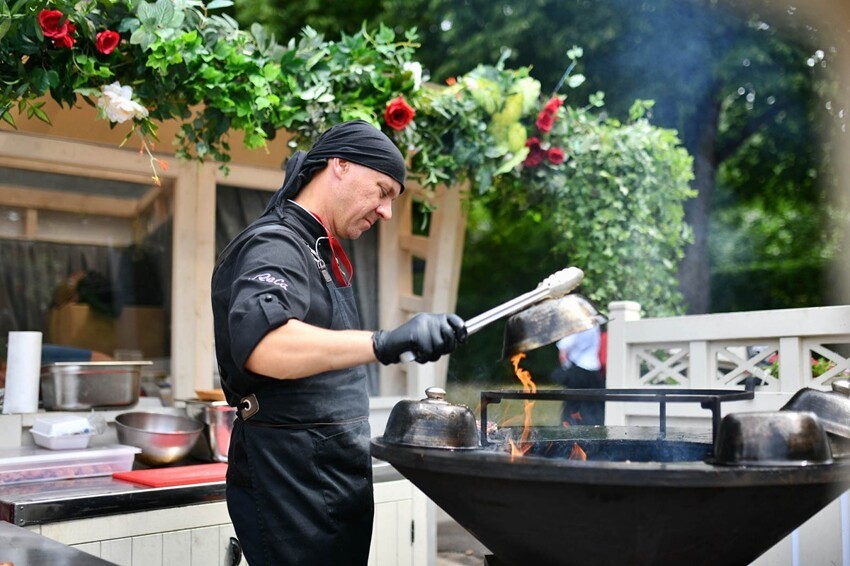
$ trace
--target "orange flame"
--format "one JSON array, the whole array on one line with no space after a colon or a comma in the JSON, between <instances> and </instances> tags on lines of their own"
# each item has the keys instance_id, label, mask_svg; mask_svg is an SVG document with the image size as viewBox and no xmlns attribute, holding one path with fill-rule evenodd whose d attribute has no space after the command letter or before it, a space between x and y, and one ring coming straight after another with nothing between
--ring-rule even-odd
<instances>
[{"instance_id":1,"label":"orange flame","mask_svg":"<svg viewBox=\"0 0 850 566\"><path fill-rule=\"evenodd\" d=\"M531 448L531 444L528 442L532 420L532 410L535 402L530 400L524 400L524 420L523 429L519 443L515 444L512 440L510 441L511 451L511 462L514 458L523 456ZM527 393L536 393L536 386L529 372L519 367L519 362L527 356L521 352L511 358L515 373L517 377L523 385L523 391Z\"/></svg>"},{"instance_id":2,"label":"orange flame","mask_svg":"<svg viewBox=\"0 0 850 566\"><path fill-rule=\"evenodd\" d=\"M587 461L587 456L585 452L578 443L574 443L568 459L573 460Z\"/></svg>"}]
</instances>

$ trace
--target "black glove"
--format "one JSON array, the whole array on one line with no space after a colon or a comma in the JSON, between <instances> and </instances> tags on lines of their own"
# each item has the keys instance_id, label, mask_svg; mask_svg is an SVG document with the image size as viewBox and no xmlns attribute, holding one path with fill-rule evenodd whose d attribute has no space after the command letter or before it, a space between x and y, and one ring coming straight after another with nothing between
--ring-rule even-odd
<instances>
[{"instance_id":1,"label":"black glove","mask_svg":"<svg viewBox=\"0 0 850 566\"><path fill-rule=\"evenodd\" d=\"M467 332L464 321L456 314L432 314L420 313L394 330L388 331L378 330L372 336L373 348L377 359L384 365L398 363L402 353L409 351L413 353L417 362L422 363L435 361L443 355L454 351L458 343L462 343L466 340Z\"/></svg>"}]
</instances>

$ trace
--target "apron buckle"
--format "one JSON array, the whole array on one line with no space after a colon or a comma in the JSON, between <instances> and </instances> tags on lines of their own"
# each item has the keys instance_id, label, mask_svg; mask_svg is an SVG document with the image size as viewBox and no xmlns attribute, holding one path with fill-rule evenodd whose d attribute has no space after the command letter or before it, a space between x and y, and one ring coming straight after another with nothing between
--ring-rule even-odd
<instances>
[{"instance_id":1,"label":"apron buckle","mask_svg":"<svg viewBox=\"0 0 850 566\"><path fill-rule=\"evenodd\" d=\"M259 410L259 404L255 394L251 394L242 398L237 406L240 419L246 421L256 414Z\"/></svg>"}]
</instances>

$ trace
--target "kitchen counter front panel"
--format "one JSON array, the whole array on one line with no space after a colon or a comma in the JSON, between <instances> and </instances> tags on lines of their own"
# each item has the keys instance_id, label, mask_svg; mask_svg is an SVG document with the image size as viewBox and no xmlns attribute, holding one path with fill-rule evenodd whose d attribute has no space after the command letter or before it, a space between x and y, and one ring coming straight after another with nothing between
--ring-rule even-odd
<instances>
[{"instance_id":1,"label":"kitchen counter front panel","mask_svg":"<svg viewBox=\"0 0 850 566\"><path fill-rule=\"evenodd\" d=\"M110 476L27 483L5 486L0 495L0 520L22 526L103 516L221 501L225 500L225 482L218 482L154 488L115 479ZM386 462L376 462L373 466L374 482L379 483L402 479L401 475Z\"/></svg>"}]
</instances>

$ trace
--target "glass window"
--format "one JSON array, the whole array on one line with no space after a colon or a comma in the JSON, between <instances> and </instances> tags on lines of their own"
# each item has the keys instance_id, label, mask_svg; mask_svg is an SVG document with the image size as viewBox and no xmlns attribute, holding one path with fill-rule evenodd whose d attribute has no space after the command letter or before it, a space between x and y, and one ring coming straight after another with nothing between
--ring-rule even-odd
<instances>
[{"instance_id":1,"label":"glass window","mask_svg":"<svg viewBox=\"0 0 850 566\"><path fill-rule=\"evenodd\" d=\"M171 190L167 184L161 187L143 183L31 170L22 168L0 167L0 354L0 360L6 361L8 332L22 330L43 332L43 364L59 361L78 361L81 357L95 360L150 360L155 363L143 378L145 393L156 394L168 375L170 352L171 227Z\"/></svg>"}]
</instances>

